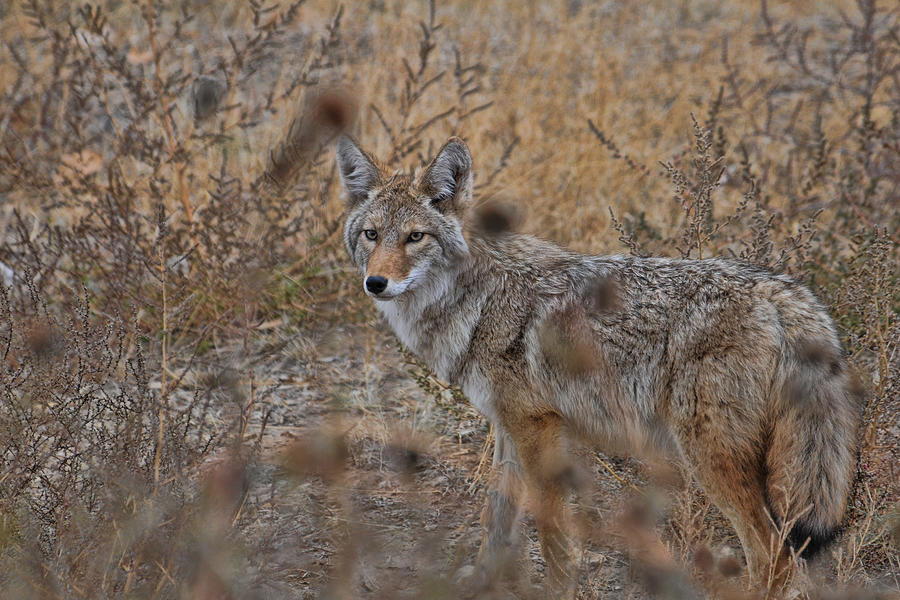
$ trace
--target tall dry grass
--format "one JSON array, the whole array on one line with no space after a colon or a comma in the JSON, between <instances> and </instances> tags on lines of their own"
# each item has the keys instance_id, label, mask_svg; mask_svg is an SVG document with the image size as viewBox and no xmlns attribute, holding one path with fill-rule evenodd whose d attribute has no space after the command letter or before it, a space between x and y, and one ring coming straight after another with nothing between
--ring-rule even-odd
<instances>
[{"instance_id":1,"label":"tall dry grass","mask_svg":"<svg viewBox=\"0 0 900 600\"><path fill-rule=\"evenodd\" d=\"M357 514L342 475L371 443L390 449L389 469L414 482L442 419L452 419L459 441L484 427L452 391L413 362L414 376L443 411L401 417L411 427L393 432L371 401L350 402L358 423L302 441L285 459L284 471L331 490L313 503L311 534L328 537L330 571L312 583L287 567L276 571L255 561L269 541L254 537L246 514L266 515L249 490L272 461L262 449L282 385L263 373L324 322L367 321L372 317L340 248L341 202L328 140L346 126L380 157L402 167L419 166L453 133L467 138L476 162L478 203L511 206L521 229L587 251L702 257L730 254L807 280L830 307L867 395L856 490L829 577L846 586L896 586L896 523L900 385L900 148L900 22L895 8L874 2L500 3L196 2L66 4L36 0L0 6L0 199L2 302L0 381L0 587L8 597L234 597L315 594L355 597L381 588L365 571L368 537L347 526ZM663 536L708 590L732 593L733 561L709 551L722 521L688 482L664 495L675 500L662 522ZM409 585L452 596L447 557L430 545L427 561ZM581 598L610 595L604 560L583 563ZM602 458L604 469L633 484L647 469ZM461 510L475 512L485 464L463 486L474 495ZM348 338L342 345L346 355L369 353L372 345ZM584 537L585 556L611 533ZM314 362L317 349L306 345L300 354Z\"/></svg>"}]
</instances>

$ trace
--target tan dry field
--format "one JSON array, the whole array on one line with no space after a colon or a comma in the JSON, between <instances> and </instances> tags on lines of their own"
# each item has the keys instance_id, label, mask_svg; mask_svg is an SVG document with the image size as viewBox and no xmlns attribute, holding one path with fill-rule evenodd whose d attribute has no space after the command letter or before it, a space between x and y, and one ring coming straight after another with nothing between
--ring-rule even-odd
<instances>
[{"instance_id":1,"label":"tan dry field","mask_svg":"<svg viewBox=\"0 0 900 600\"><path fill-rule=\"evenodd\" d=\"M895 597L900 593L900 268L900 14L892 2L406 2L105 2L95 5L15 0L0 7L0 281L0 350L0 596L8 598L463 598L453 575L476 558L492 440L489 425L460 396L406 354L368 302L341 245L342 203L333 157L333 127L346 125L363 146L397 167L420 167L450 134L465 137L476 163L476 203L485 211L500 211L514 227L584 252L703 257L731 254L807 281L831 310L867 395L856 484L842 535L823 559L797 574L792 592L800 598ZM677 466L664 474L637 459L583 451L573 457L585 482L576 498L579 598L683 597L678 589L642 576L629 562L627 537L658 533L696 588L712 598L765 597L744 589L741 547L727 522ZM480 597L538 598L543 569L533 519L525 517L522 561L514 576Z\"/></svg>"}]
</instances>

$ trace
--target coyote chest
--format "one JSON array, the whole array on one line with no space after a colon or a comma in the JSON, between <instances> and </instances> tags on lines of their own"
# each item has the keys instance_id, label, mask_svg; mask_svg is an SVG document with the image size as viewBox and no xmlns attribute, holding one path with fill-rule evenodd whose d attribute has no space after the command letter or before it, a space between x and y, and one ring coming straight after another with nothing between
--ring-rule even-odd
<instances>
[{"instance_id":1,"label":"coyote chest","mask_svg":"<svg viewBox=\"0 0 900 600\"><path fill-rule=\"evenodd\" d=\"M426 363L442 380L461 386L477 408L488 416L494 412L489 405L486 380L475 365L469 362L474 333L479 321L481 303L477 297L457 288L456 273L452 271L429 279L424 285L402 298L390 301L376 301L375 305L403 344Z\"/></svg>"},{"instance_id":2,"label":"coyote chest","mask_svg":"<svg viewBox=\"0 0 900 600\"><path fill-rule=\"evenodd\" d=\"M398 302L377 302L376 307L385 318L399 339L406 347L423 360L441 379L453 383L458 383L460 364L469 346L474 325L474 320L463 315L456 315L452 329L447 327L438 327L438 323L424 317L422 307L404 305Z\"/></svg>"}]
</instances>

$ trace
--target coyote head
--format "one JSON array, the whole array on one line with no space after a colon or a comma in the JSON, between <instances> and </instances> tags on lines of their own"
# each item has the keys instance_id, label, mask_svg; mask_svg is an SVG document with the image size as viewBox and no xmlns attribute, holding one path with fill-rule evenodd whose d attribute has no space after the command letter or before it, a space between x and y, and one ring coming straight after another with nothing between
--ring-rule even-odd
<instances>
[{"instance_id":1,"label":"coyote head","mask_svg":"<svg viewBox=\"0 0 900 600\"><path fill-rule=\"evenodd\" d=\"M357 146L350 138L343 136L338 140L337 155L341 180L346 191L348 215L344 231L345 246L362 274L364 291L377 300L388 300L412 290L433 277L434 273L451 266L469 251L462 233L462 224L472 198L472 163L468 148L460 138L450 138L427 167L416 177L397 172L390 174L373 158Z\"/></svg>"}]
</instances>

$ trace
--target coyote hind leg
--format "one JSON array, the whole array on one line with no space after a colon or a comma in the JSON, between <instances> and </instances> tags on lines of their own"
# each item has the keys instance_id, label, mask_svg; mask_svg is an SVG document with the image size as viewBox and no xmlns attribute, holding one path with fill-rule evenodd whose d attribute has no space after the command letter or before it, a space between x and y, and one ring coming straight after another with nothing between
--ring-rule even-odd
<instances>
[{"instance_id":1,"label":"coyote hind leg","mask_svg":"<svg viewBox=\"0 0 900 600\"><path fill-rule=\"evenodd\" d=\"M772 565L772 552L776 539L776 533L766 509L766 498L758 459L751 456L741 457L738 452L726 454L699 451L687 452L693 465L695 476L703 489L730 521L741 543L747 563L748 581L751 586L779 587L789 568L790 557L785 549L775 547L774 551L779 553Z\"/></svg>"}]
</instances>

